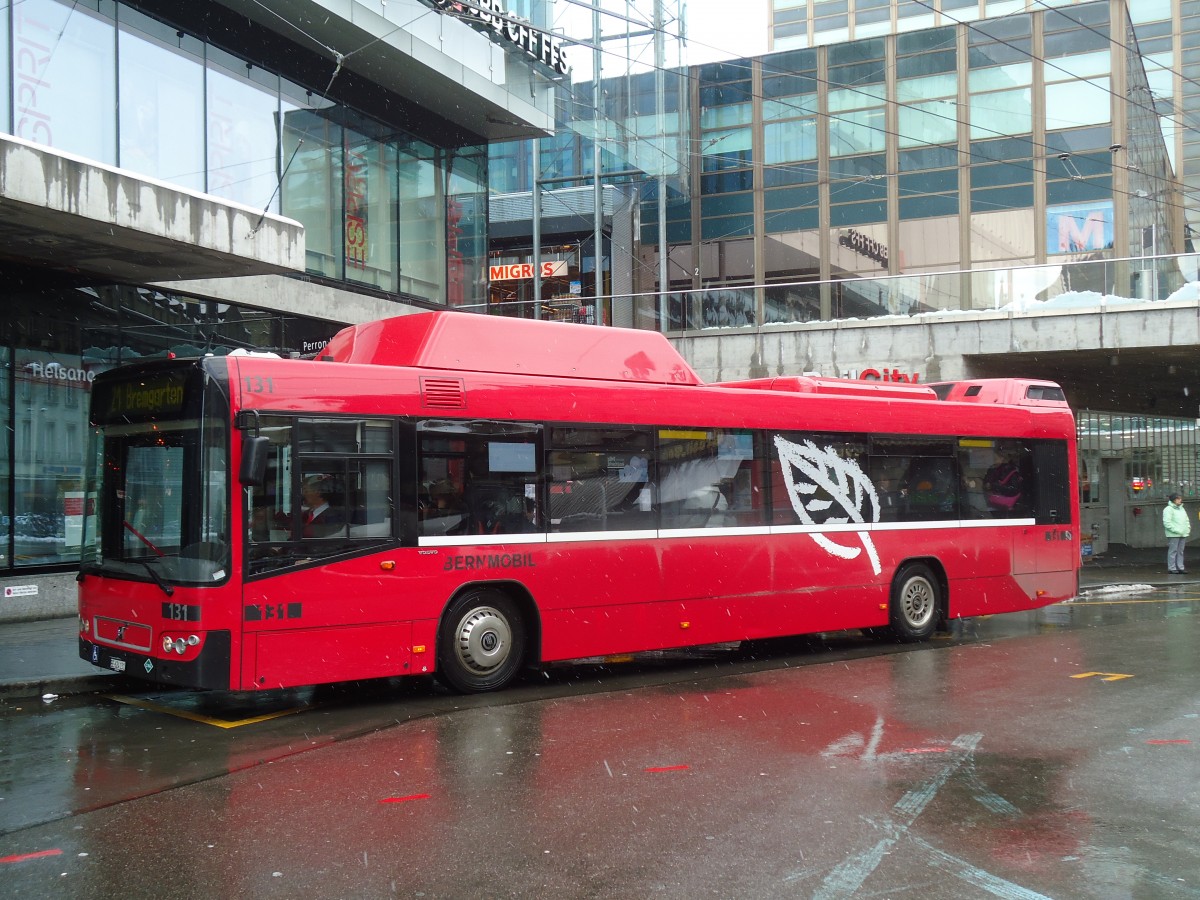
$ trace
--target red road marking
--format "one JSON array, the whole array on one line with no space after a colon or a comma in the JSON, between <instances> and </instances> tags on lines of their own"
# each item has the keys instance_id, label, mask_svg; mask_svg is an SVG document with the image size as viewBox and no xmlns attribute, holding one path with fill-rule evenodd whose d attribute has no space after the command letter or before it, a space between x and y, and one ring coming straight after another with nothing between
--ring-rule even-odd
<instances>
[{"instance_id":1,"label":"red road marking","mask_svg":"<svg viewBox=\"0 0 1200 900\"><path fill-rule=\"evenodd\" d=\"M688 770L690 767L685 764L683 765L666 766L656 767L648 767L644 769L645 772L650 773Z\"/></svg>"},{"instance_id":2,"label":"red road marking","mask_svg":"<svg viewBox=\"0 0 1200 900\"><path fill-rule=\"evenodd\" d=\"M0 857L0 864L15 863L33 859L61 855L62 851L59 849L52 849L37 852Z\"/></svg>"},{"instance_id":3,"label":"red road marking","mask_svg":"<svg viewBox=\"0 0 1200 900\"><path fill-rule=\"evenodd\" d=\"M430 794L415 794L407 796L386 798L380 801L382 803L400 803L417 800L430 799Z\"/></svg>"},{"instance_id":4,"label":"red road marking","mask_svg":"<svg viewBox=\"0 0 1200 900\"><path fill-rule=\"evenodd\" d=\"M1153 740L1147 740L1146 743L1154 745L1177 744L1191 744L1191 741L1187 739L1175 739L1171 740L1161 739L1155 739Z\"/></svg>"}]
</instances>

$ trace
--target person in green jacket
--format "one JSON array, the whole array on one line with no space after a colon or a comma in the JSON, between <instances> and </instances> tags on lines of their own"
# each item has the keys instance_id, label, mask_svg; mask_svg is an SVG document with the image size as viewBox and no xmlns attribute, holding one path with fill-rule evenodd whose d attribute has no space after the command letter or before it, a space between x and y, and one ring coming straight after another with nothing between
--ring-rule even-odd
<instances>
[{"instance_id":1,"label":"person in green jacket","mask_svg":"<svg viewBox=\"0 0 1200 900\"><path fill-rule=\"evenodd\" d=\"M1163 524L1167 539L1167 565L1170 574L1184 574L1184 547L1191 529L1189 516L1183 507L1181 495L1172 492L1163 511Z\"/></svg>"}]
</instances>

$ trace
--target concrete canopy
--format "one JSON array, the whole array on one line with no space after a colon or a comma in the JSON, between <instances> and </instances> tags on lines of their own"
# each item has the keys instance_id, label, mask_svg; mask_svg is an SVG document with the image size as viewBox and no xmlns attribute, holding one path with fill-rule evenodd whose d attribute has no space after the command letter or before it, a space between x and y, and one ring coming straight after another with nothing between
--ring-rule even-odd
<instances>
[{"instance_id":1,"label":"concrete canopy","mask_svg":"<svg viewBox=\"0 0 1200 900\"><path fill-rule=\"evenodd\" d=\"M298 222L245 207L213 196L187 190L9 136L0 136L0 258L111 280L140 283L227 276L303 272L305 256L304 228Z\"/></svg>"},{"instance_id":2,"label":"concrete canopy","mask_svg":"<svg viewBox=\"0 0 1200 900\"><path fill-rule=\"evenodd\" d=\"M555 132L550 70L538 74L534 60L525 58L523 68L509 70L508 78L521 75L510 83L503 77L487 77L482 73L488 68L504 68L505 56L520 52L493 44L484 33L417 0L397 0L389 10L385 4L366 4L351 0L219 0L223 6L268 29L277 30L295 44L328 61L331 74L345 68L489 142L547 136ZM467 65L468 56L488 61L484 67Z\"/></svg>"}]
</instances>

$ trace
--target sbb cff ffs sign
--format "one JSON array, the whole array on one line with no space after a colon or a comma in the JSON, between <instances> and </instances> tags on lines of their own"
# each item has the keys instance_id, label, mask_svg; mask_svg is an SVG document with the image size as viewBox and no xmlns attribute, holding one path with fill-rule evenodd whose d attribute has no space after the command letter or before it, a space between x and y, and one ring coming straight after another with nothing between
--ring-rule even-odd
<instances>
[{"instance_id":1,"label":"sbb cff ffs sign","mask_svg":"<svg viewBox=\"0 0 1200 900\"><path fill-rule=\"evenodd\" d=\"M523 263L519 264L499 265L489 266L489 281L522 280L532 279L534 275L534 266L530 263ZM542 278L565 277L568 273L567 263L563 261L554 261L550 262L541 262L540 267Z\"/></svg>"},{"instance_id":2,"label":"sbb cff ffs sign","mask_svg":"<svg viewBox=\"0 0 1200 900\"><path fill-rule=\"evenodd\" d=\"M563 76L570 74L570 68L563 43L557 36L534 27L526 20L510 15L505 9L502 0L473 0L469 2L456 2L452 0L427 0L438 10L451 13L467 21L475 20L475 27L485 30L491 28L498 35Z\"/></svg>"}]
</instances>

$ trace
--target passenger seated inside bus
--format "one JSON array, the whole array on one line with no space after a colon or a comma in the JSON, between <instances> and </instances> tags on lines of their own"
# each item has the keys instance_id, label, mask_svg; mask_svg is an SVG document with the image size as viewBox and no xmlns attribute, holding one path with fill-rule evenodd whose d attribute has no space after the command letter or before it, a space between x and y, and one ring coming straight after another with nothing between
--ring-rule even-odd
<instances>
[{"instance_id":1,"label":"passenger seated inside bus","mask_svg":"<svg viewBox=\"0 0 1200 900\"><path fill-rule=\"evenodd\" d=\"M334 481L327 475L310 475L304 479L301 489L303 500L303 525L302 536L306 538L341 536L346 533L346 524L344 512L339 506L332 505L334 489Z\"/></svg>"},{"instance_id":2,"label":"passenger seated inside bus","mask_svg":"<svg viewBox=\"0 0 1200 900\"><path fill-rule=\"evenodd\" d=\"M911 462L901 487L904 502L905 520L921 520L947 518L958 518L957 493L953 459L949 457L914 457Z\"/></svg>"},{"instance_id":3,"label":"passenger seated inside bus","mask_svg":"<svg viewBox=\"0 0 1200 900\"><path fill-rule=\"evenodd\" d=\"M421 521L421 533L427 535L439 535L460 533L464 525L464 514L461 488L457 483L446 477L430 484L419 504L419 514Z\"/></svg>"},{"instance_id":4,"label":"passenger seated inside bus","mask_svg":"<svg viewBox=\"0 0 1200 900\"><path fill-rule=\"evenodd\" d=\"M476 480L468 484L466 491L466 505L470 523L468 531L478 534L498 534L526 531L525 504L522 489L508 483L480 481Z\"/></svg>"},{"instance_id":5,"label":"passenger seated inside bus","mask_svg":"<svg viewBox=\"0 0 1200 900\"><path fill-rule=\"evenodd\" d=\"M1027 514L1027 506L1025 494L1025 478L1018 465L1019 454L1014 448L1003 446L997 450L995 463L987 470L983 482L987 504L994 517L1008 517Z\"/></svg>"}]
</instances>

